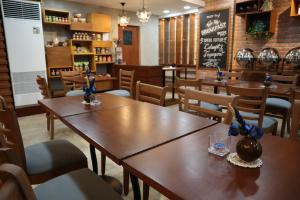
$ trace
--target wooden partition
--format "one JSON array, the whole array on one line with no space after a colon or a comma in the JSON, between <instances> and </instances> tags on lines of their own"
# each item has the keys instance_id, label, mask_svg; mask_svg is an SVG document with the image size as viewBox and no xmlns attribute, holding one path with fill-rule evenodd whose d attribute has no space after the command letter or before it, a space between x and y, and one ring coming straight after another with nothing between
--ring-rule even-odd
<instances>
[{"instance_id":1,"label":"wooden partition","mask_svg":"<svg viewBox=\"0 0 300 200\"><path fill-rule=\"evenodd\" d=\"M135 88L136 84L137 81L141 81L142 83L146 83L154 85L161 86L163 85L163 74L162 67L164 66L151 66L133 65L114 65L112 71L112 76L117 77L119 77L119 70L121 69L130 71L134 70L135 71L134 78L134 82L133 87ZM117 80L118 81L114 81L114 89L118 89L119 85L119 81ZM135 98L135 89L133 91L133 95Z\"/></svg>"}]
</instances>

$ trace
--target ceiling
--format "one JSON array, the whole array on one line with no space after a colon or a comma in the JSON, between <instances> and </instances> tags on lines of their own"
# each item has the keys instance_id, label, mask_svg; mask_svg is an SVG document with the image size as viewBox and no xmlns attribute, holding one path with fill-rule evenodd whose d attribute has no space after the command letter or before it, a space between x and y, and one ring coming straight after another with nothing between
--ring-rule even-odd
<instances>
[{"instance_id":1,"label":"ceiling","mask_svg":"<svg viewBox=\"0 0 300 200\"><path fill-rule=\"evenodd\" d=\"M183 7L186 6L191 6L191 9L194 9L205 6L202 0L145 0L145 7L150 9L152 13L152 14L160 16L165 14L162 12L165 10L170 10L171 12L170 14L178 13L186 11ZM75 2L84 3L101 6L111 8L121 9L120 1L121 2L126 2L125 9L125 10L132 11L136 11L142 7L142 0L64 0L67 1L71 1Z\"/></svg>"}]
</instances>

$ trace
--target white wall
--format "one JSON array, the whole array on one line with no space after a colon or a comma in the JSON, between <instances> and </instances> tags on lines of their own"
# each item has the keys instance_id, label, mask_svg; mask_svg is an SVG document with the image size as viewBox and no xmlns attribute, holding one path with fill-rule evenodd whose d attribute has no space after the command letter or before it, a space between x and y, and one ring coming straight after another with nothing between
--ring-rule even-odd
<instances>
[{"instance_id":1,"label":"white wall","mask_svg":"<svg viewBox=\"0 0 300 200\"><path fill-rule=\"evenodd\" d=\"M158 65L159 57L159 35L158 31L159 27L159 21L157 16L151 16L149 22L143 25L139 22L135 12L127 12L130 17L130 25L140 26L140 55L141 65ZM91 5L68 2L57 0L45 0L42 7L53 9L64 10L69 11L73 16L73 13L81 13L85 16L91 12L97 12L109 15L112 17L112 29L111 38L113 39L118 38L118 17L120 10L113 9L107 8ZM61 27L57 26L48 25L44 27L44 35L45 41L52 41L56 36L59 40L64 41L67 39L71 38L70 31L66 30L65 27Z\"/></svg>"}]
</instances>

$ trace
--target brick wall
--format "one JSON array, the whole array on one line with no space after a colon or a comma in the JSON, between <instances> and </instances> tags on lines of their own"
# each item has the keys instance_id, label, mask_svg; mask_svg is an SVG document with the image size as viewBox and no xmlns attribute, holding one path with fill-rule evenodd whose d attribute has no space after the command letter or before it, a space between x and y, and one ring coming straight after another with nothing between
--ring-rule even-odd
<instances>
[{"instance_id":1,"label":"brick wall","mask_svg":"<svg viewBox=\"0 0 300 200\"><path fill-rule=\"evenodd\" d=\"M245 21L245 17L235 16L235 35L233 53L233 57L238 49L241 49L246 47L254 50L255 55L258 55L259 51L263 48L268 47L272 47L277 49L282 57L291 49L300 46L300 17L290 17L290 0L273 0L275 7L277 11L277 22L276 26L275 33L271 39L267 40L257 40L247 37L246 38ZM237 64L233 59L233 68L238 68Z\"/></svg>"}]
</instances>

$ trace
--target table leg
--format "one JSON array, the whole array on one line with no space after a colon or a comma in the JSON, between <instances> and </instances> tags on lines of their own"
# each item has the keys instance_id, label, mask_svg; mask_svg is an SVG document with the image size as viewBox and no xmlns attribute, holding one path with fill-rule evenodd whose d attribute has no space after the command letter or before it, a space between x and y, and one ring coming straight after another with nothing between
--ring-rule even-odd
<instances>
[{"instance_id":1,"label":"table leg","mask_svg":"<svg viewBox=\"0 0 300 200\"><path fill-rule=\"evenodd\" d=\"M123 182L124 194L127 195L128 195L129 191L129 173L124 167L123 169Z\"/></svg>"},{"instance_id":2,"label":"table leg","mask_svg":"<svg viewBox=\"0 0 300 200\"><path fill-rule=\"evenodd\" d=\"M217 86L214 86L214 93L217 94L218 94L219 91L217 90L219 90Z\"/></svg>"},{"instance_id":3,"label":"table leg","mask_svg":"<svg viewBox=\"0 0 300 200\"><path fill-rule=\"evenodd\" d=\"M165 70L163 70L163 87L165 87L165 78L166 74Z\"/></svg>"},{"instance_id":4,"label":"table leg","mask_svg":"<svg viewBox=\"0 0 300 200\"><path fill-rule=\"evenodd\" d=\"M185 79L187 79L187 68L185 68Z\"/></svg>"},{"instance_id":5,"label":"table leg","mask_svg":"<svg viewBox=\"0 0 300 200\"><path fill-rule=\"evenodd\" d=\"M148 187L150 186L145 183L143 183L143 200L148 200L149 198L149 190L150 188Z\"/></svg>"},{"instance_id":6,"label":"table leg","mask_svg":"<svg viewBox=\"0 0 300 200\"><path fill-rule=\"evenodd\" d=\"M98 167L96 153L95 148L94 146L90 144L90 151L92 163L93 171L95 173L98 175Z\"/></svg>"},{"instance_id":7,"label":"table leg","mask_svg":"<svg viewBox=\"0 0 300 200\"><path fill-rule=\"evenodd\" d=\"M105 175L106 163L106 157L101 151L101 173L103 177Z\"/></svg>"},{"instance_id":8,"label":"table leg","mask_svg":"<svg viewBox=\"0 0 300 200\"><path fill-rule=\"evenodd\" d=\"M134 195L134 200L141 200L141 195L139 185L138 178L135 176L131 174L130 175L132 186L133 191Z\"/></svg>"},{"instance_id":9,"label":"table leg","mask_svg":"<svg viewBox=\"0 0 300 200\"><path fill-rule=\"evenodd\" d=\"M54 139L54 114L52 113L50 113L50 136L51 140Z\"/></svg>"},{"instance_id":10,"label":"table leg","mask_svg":"<svg viewBox=\"0 0 300 200\"><path fill-rule=\"evenodd\" d=\"M172 99L176 98L175 97L175 90L174 86L175 82L175 70L172 70Z\"/></svg>"}]
</instances>

